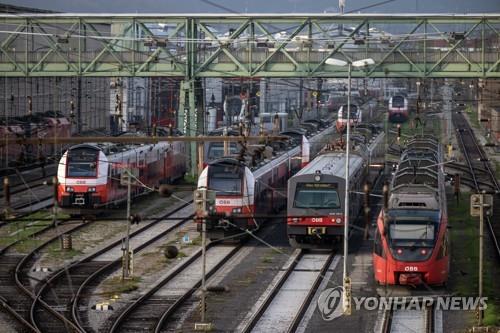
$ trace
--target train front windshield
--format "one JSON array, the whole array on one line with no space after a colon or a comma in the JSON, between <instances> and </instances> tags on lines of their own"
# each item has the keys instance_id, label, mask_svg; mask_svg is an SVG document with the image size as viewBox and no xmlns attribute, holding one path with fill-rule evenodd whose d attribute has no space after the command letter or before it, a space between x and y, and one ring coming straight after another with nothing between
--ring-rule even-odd
<instances>
[{"instance_id":1,"label":"train front windshield","mask_svg":"<svg viewBox=\"0 0 500 333\"><path fill-rule=\"evenodd\" d=\"M236 166L228 165L229 166L217 165L213 165L209 167L209 179L208 186L210 190L215 190L217 195L242 195L242 182L243 176L242 171L243 169Z\"/></svg>"},{"instance_id":2,"label":"train front windshield","mask_svg":"<svg viewBox=\"0 0 500 333\"><path fill-rule=\"evenodd\" d=\"M350 119L354 120L357 119L358 119L358 109L357 105L355 105L351 104L350 109ZM343 104L342 111L339 112L339 119L347 119L347 112L348 106Z\"/></svg>"},{"instance_id":3,"label":"train front windshield","mask_svg":"<svg viewBox=\"0 0 500 333\"><path fill-rule=\"evenodd\" d=\"M423 224L416 222L411 223L392 222L389 227L389 237L393 246L401 247L410 246L427 247L431 247L434 245L435 233L435 228L434 224L430 223Z\"/></svg>"},{"instance_id":4,"label":"train front windshield","mask_svg":"<svg viewBox=\"0 0 500 333\"><path fill-rule=\"evenodd\" d=\"M209 146L207 155L207 159L210 160L214 160L218 158L220 158L224 156L224 145L223 143L215 142L211 142ZM233 142L234 143L230 143L229 151L230 155L234 155L238 154L238 149L237 144Z\"/></svg>"},{"instance_id":5,"label":"train front windshield","mask_svg":"<svg viewBox=\"0 0 500 333\"><path fill-rule=\"evenodd\" d=\"M404 97L400 96L394 96L392 99L392 106L395 107L400 108L404 107Z\"/></svg>"},{"instance_id":6,"label":"train front windshield","mask_svg":"<svg viewBox=\"0 0 500 333\"><path fill-rule=\"evenodd\" d=\"M337 189L337 184L325 183L299 183L296 188L294 202L294 207L297 208L326 209L336 209L340 208L340 201Z\"/></svg>"},{"instance_id":7,"label":"train front windshield","mask_svg":"<svg viewBox=\"0 0 500 333\"><path fill-rule=\"evenodd\" d=\"M88 148L77 148L69 151L67 157L67 177L97 177L97 162L99 151L94 149Z\"/></svg>"}]
</instances>

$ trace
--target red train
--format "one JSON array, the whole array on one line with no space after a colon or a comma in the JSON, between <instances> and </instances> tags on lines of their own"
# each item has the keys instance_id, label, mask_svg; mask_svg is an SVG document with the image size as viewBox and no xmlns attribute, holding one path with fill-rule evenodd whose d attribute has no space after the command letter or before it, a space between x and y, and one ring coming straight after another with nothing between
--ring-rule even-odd
<instances>
[{"instance_id":1,"label":"red train","mask_svg":"<svg viewBox=\"0 0 500 333\"><path fill-rule=\"evenodd\" d=\"M142 183L151 187L164 183L170 183L184 176L186 169L186 144L181 142L161 142L156 144L136 145L96 144L82 144L70 147L63 155L59 163L57 175L59 184L58 191L58 205L71 214L94 214L109 206L115 205L127 199L127 187L120 184L121 176L127 169ZM132 195L136 196L145 191L144 186L132 186Z\"/></svg>"},{"instance_id":2,"label":"red train","mask_svg":"<svg viewBox=\"0 0 500 333\"><path fill-rule=\"evenodd\" d=\"M405 96L401 95L395 95L389 99L388 112L389 110L389 121L394 122L400 122L398 123L404 122L408 119L409 115L409 109L408 100Z\"/></svg>"},{"instance_id":3,"label":"red train","mask_svg":"<svg viewBox=\"0 0 500 333\"><path fill-rule=\"evenodd\" d=\"M244 230L251 230L257 228L265 219L261 216L277 212L286 206L286 188L288 178L300 170L303 156L313 156L318 153L328 136L332 135L333 129L330 127L307 139L308 144L280 150L273 150L272 155L265 157L268 161L252 159L252 163L244 163L232 157L222 157L208 163L198 179L198 187L216 191L216 209L215 216L206 220L207 236L211 239L219 239L244 233ZM296 139L290 141L296 143Z\"/></svg>"},{"instance_id":4,"label":"red train","mask_svg":"<svg viewBox=\"0 0 500 333\"><path fill-rule=\"evenodd\" d=\"M345 152L341 149L337 150L325 151L318 156L289 180L288 184L287 223L287 233L289 241L292 247L301 248L332 248L334 244L342 240L344 233L344 225L345 167L346 161ZM351 191L361 191L366 181L373 181L378 173L370 173L369 164L380 162L384 155L384 133L374 128L359 128L353 133L351 143L356 142L355 148L350 156L349 187ZM350 206L350 216L351 224L355 221L362 207L362 200L358 200L357 194L353 194Z\"/></svg>"},{"instance_id":5,"label":"red train","mask_svg":"<svg viewBox=\"0 0 500 333\"><path fill-rule=\"evenodd\" d=\"M338 133L342 133L346 130L347 120L347 104L343 104L338 111L338 116L336 122L336 128ZM355 104L350 104L350 113L349 122L351 127L356 125L362 122L362 113L360 108Z\"/></svg>"},{"instance_id":6,"label":"red train","mask_svg":"<svg viewBox=\"0 0 500 333\"><path fill-rule=\"evenodd\" d=\"M449 271L449 237L447 227L447 211L445 189L445 177L442 164L442 149L437 140L431 137L418 136L412 139L402 154L391 185L391 190L386 211L382 210L378 218L374 242L373 256L374 274L375 279L379 284L400 285L441 285L447 282Z\"/></svg>"},{"instance_id":7,"label":"red train","mask_svg":"<svg viewBox=\"0 0 500 333\"><path fill-rule=\"evenodd\" d=\"M8 146L0 146L0 154L1 166L5 166L5 159L9 160L9 166L25 166L56 155L65 148L61 145L55 146L53 144L35 145L22 145L15 142L17 140L24 137L28 138L33 137L41 138L48 137L66 138L71 136L71 121L59 112L48 111L44 113L36 113L32 115L12 118L7 122L1 118L0 129L0 137L3 142L9 141Z\"/></svg>"}]
</instances>

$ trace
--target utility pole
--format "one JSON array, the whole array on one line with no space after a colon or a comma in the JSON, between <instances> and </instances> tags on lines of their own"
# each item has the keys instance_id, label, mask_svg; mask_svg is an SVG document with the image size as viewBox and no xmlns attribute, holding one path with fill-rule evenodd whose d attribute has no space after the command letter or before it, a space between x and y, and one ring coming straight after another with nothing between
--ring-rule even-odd
<instances>
[{"instance_id":1,"label":"utility pole","mask_svg":"<svg viewBox=\"0 0 500 333\"><path fill-rule=\"evenodd\" d=\"M483 195L480 195L480 215L479 238L479 268L478 277L479 281L478 285L479 291L478 289L479 298L481 298L483 293L483 262L484 228L484 213L483 209L484 205L484 199ZM483 314L481 310L479 312L479 316L478 323L480 327L482 324L482 316Z\"/></svg>"},{"instance_id":2,"label":"utility pole","mask_svg":"<svg viewBox=\"0 0 500 333\"><path fill-rule=\"evenodd\" d=\"M123 249L123 264L122 279L124 280L130 278L130 241L131 217L131 194L132 176L130 170L126 169L122 175L122 178L121 180L122 184L127 183L127 209L126 213L127 219L127 224L125 241L125 245ZM125 175L126 173L126 177L123 177Z\"/></svg>"},{"instance_id":3,"label":"utility pole","mask_svg":"<svg viewBox=\"0 0 500 333\"><path fill-rule=\"evenodd\" d=\"M82 130L82 120L81 113L82 103L81 99L82 87L82 77L80 76L78 76L77 83L77 133L80 134Z\"/></svg>"},{"instance_id":4,"label":"utility pole","mask_svg":"<svg viewBox=\"0 0 500 333\"><path fill-rule=\"evenodd\" d=\"M483 264L484 248L483 250L484 242L484 208L487 208L486 212L487 216L491 214L491 209L488 209L493 207L493 196L490 194L486 194L483 190L483 193L471 195L470 206L470 215L474 217L475 216L479 216L480 221L479 230L479 255L478 284L478 296L479 298L483 297ZM482 327L483 310L479 308L478 319L478 325Z\"/></svg>"},{"instance_id":5,"label":"utility pole","mask_svg":"<svg viewBox=\"0 0 500 333\"><path fill-rule=\"evenodd\" d=\"M350 296L348 290L350 286L350 278L348 277L347 266L348 247L349 229L349 222L350 217L349 212L349 172L350 134L350 123L351 79L351 67L352 65L349 61L348 66L348 88L347 111L347 121L346 144L346 153L345 176L345 187L344 210L344 238L343 247L344 251L343 270L343 285L344 289L343 298L343 305L344 313L349 314L351 313L350 304Z\"/></svg>"},{"instance_id":6,"label":"utility pole","mask_svg":"<svg viewBox=\"0 0 500 333\"><path fill-rule=\"evenodd\" d=\"M212 324L206 320L206 293L207 291L206 282L206 225L208 216L215 213L215 204L216 192L203 188L195 191L194 192L195 216L201 224L202 242L202 268L201 291L200 309L201 323L195 323L195 330L207 331L212 329Z\"/></svg>"}]
</instances>

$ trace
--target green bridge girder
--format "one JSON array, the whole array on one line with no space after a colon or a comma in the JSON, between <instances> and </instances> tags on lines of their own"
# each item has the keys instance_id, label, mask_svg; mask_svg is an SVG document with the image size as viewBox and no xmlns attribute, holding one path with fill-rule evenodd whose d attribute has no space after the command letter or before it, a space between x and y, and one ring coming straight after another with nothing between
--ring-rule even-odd
<instances>
[{"instance_id":1,"label":"green bridge girder","mask_svg":"<svg viewBox=\"0 0 500 333\"><path fill-rule=\"evenodd\" d=\"M393 77L422 78L456 77L471 78L500 78L500 13L494 14L348 14L344 15L322 14L14 14L0 14L0 77L84 76L125 77L139 76L143 77L166 76L182 78L178 119L179 126L188 136L197 136L201 109L197 104L195 93L196 79L206 77L241 77L245 78L300 77L347 78L346 68L324 64L331 57L348 61L372 58L376 63L372 66L353 70L352 77L388 78ZM196 144L190 146L191 172L196 175L197 167Z\"/></svg>"},{"instance_id":2,"label":"green bridge girder","mask_svg":"<svg viewBox=\"0 0 500 333\"><path fill-rule=\"evenodd\" d=\"M197 77L346 77L346 68L325 65L325 60L330 57L353 61L369 57L377 63L369 68L355 70L352 77L464 77L477 78L500 77L500 13L479 15L348 14L344 15L320 14L201 14L197 15L123 14L52 14L0 15L0 75L8 77L61 76L172 76L190 79Z\"/></svg>"}]
</instances>

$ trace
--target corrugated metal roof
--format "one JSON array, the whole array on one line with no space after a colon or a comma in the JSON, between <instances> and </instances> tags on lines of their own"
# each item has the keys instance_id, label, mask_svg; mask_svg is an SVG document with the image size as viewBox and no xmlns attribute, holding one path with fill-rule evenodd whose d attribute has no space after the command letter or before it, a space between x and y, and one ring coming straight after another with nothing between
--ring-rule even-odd
<instances>
[{"instance_id":1,"label":"corrugated metal roof","mask_svg":"<svg viewBox=\"0 0 500 333\"><path fill-rule=\"evenodd\" d=\"M332 175L340 177L345 177L346 154L343 152L332 152L321 155L317 157L310 163L305 167L297 173L297 175L312 174L319 170L323 174ZM362 157L355 155L350 155L349 160L350 176L359 169L362 165L363 161Z\"/></svg>"}]
</instances>

